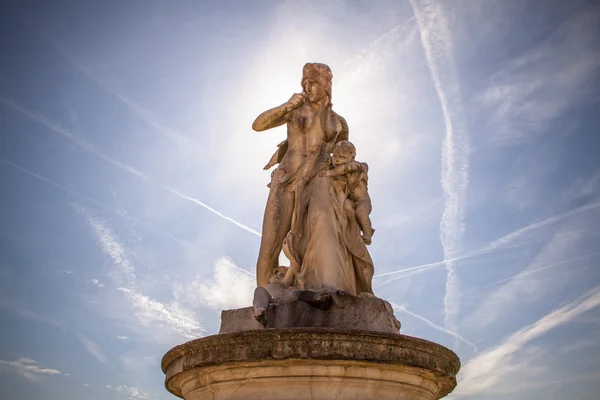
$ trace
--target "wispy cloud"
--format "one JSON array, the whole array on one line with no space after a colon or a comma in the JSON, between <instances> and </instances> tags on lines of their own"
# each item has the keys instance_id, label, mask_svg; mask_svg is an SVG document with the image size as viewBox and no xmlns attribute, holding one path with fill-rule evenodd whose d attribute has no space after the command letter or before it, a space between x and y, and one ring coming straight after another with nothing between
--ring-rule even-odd
<instances>
[{"instance_id":1,"label":"wispy cloud","mask_svg":"<svg viewBox=\"0 0 600 400\"><path fill-rule=\"evenodd\" d=\"M564 196L567 201L577 200L582 198L591 197L597 200L600 195L600 167L590 176L585 178L578 178L572 185L565 193Z\"/></svg>"},{"instance_id":2,"label":"wispy cloud","mask_svg":"<svg viewBox=\"0 0 600 400\"><path fill-rule=\"evenodd\" d=\"M117 286L134 287L136 278L135 269L128 257L125 248L120 242L117 235L109 228L105 225L103 221L96 217L85 207L77 203L73 203L73 206L78 213L83 216L94 233L99 246L105 254L109 256L114 266L111 270L110 278Z\"/></svg>"},{"instance_id":3,"label":"wispy cloud","mask_svg":"<svg viewBox=\"0 0 600 400\"><path fill-rule=\"evenodd\" d=\"M513 360L513 355L529 343L561 325L573 320L588 311L600 306L600 285L591 290L578 299L557 310L553 311L536 322L517 331L497 346L475 357L463 366L458 376L459 383L451 398L456 398L489 392L493 388L505 384L504 377L514 369Z\"/></svg>"},{"instance_id":4,"label":"wispy cloud","mask_svg":"<svg viewBox=\"0 0 600 400\"><path fill-rule=\"evenodd\" d=\"M119 394L127 396L131 399L147 399L149 398L148 394L143 392L138 388L124 385L116 386L116 390Z\"/></svg>"},{"instance_id":5,"label":"wispy cloud","mask_svg":"<svg viewBox=\"0 0 600 400\"><path fill-rule=\"evenodd\" d=\"M201 250L196 246L161 230L158 230L134 218L121 211L116 210L106 205L57 183L43 176L7 160L0 157L0 161L28 175L46 183L69 194L84 200L89 203L115 214L125 219L133 222L145 228L175 241L186 246L197 250ZM66 274L70 274L73 272L69 270L56 270Z\"/></svg>"},{"instance_id":6,"label":"wispy cloud","mask_svg":"<svg viewBox=\"0 0 600 400\"><path fill-rule=\"evenodd\" d=\"M597 38L594 27L600 22L600 8L588 7L583 13L565 19L560 26L536 47L518 56L502 69L490 78L489 86L478 95L478 102L481 107L479 114L489 116L485 128L496 143L504 145L512 145L532 140L548 130L558 118L574 107L586 101L586 97L590 94L587 89L592 83L600 67L600 52L597 45Z\"/></svg>"},{"instance_id":7,"label":"wispy cloud","mask_svg":"<svg viewBox=\"0 0 600 400\"><path fill-rule=\"evenodd\" d=\"M447 334L462 341L472 347L477 354L478 350L476 345L459 334L436 324L430 320L409 310L404 306L398 305L394 303L390 302L391 305L397 310L405 313L413 317L418 319L434 329Z\"/></svg>"},{"instance_id":8,"label":"wispy cloud","mask_svg":"<svg viewBox=\"0 0 600 400\"><path fill-rule=\"evenodd\" d=\"M127 336L117 336L117 339L122 340L127 340L130 338Z\"/></svg>"},{"instance_id":9,"label":"wispy cloud","mask_svg":"<svg viewBox=\"0 0 600 400\"><path fill-rule=\"evenodd\" d=\"M443 249L447 272L446 285L446 293L444 298L445 326L452 331L457 331L458 322L460 281L452 259L456 258L462 250L462 244L465 228L466 195L469 179L469 143L463 111L460 90L456 72L451 35L442 2L431 0L411 0L411 4L417 20L430 72L442 109L445 127L445 135L442 147L442 186L445 202L440 228L440 237Z\"/></svg>"},{"instance_id":10,"label":"wispy cloud","mask_svg":"<svg viewBox=\"0 0 600 400\"><path fill-rule=\"evenodd\" d=\"M85 336L80 334L78 338L84 346L87 352L94 356L97 360L105 364L108 362L102 351L101 347L97 343Z\"/></svg>"},{"instance_id":11,"label":"wispy cloud","mask_svg":"<svg viewBox=\"0 0 600 400\"><path fill-rule=\"evenodd\" d=\"M199 200L184 194L179 191L159 183L155 181L145 174L130 166L120 162L102 153L92 144L73 132L50 120L37 111L29 110L13 99L0 94L0 104L19 112L31 119L40 123L62 136L80 148L95 155L114 166L124 170L145 181L151 182L170 193L174 194L180 198L191 202L198 205L254 235L261 236L259 232L227 216Z\"/></svg>"},{"instance_id":12,"label":"wispy cloud","mask_svg":"<svg viewBox=\"0 0 600 400\"><path fill-rule=\"evenodd\" d=\"M164 323L171 327L173 331L179 333L189 339L196 338L203 335L204 330L198 323L194 314L184 309L177 302L172 302L166 305L158 301L150 299L149 297L137 291L127 288L121 287L117 289L127 295L136 310L136 316L141 323L148 326L154 323Z\"/></svg>"},{"instance_id":13,"label":"wispy cloud","mask_svg":"<svg viewBox=\"0 0 600 400\"><path fill-rule=\"evenodd\" d=\"M219 310L246 307L252 305L253 292L255 288L255 280L249 275L241 272L242 270L233 263L229 258L223 257L216 262L213 268L212 279L206 280L199 276L184 287L180 287L176 288L176 297L191 304L199 304L205 307Z\"/></svg>"},{"instance_id":14,"label":"wispy cloud","mask_svg":"<svg viewBox=\"0 0 600 400\"><path fill-rule=\"evenodd\" d=\"M65 332L69 332L64 327L55 320L51 318L44 316L40 315L40 314L30 310L22 309L12 306L8 304L0 303L0 307L10 311L22 317L33 320L39 322L52 324Z\"/></svg>"},{"instance_id":15,"label":"wispy cloud","mask_svg":"<svg viewBox=\"0 0 600 400\"><path fill-rule=\"evenodd\" d=\"M417 31L414 16L411 16L404 21L383 33L376 38L357 54L342 63L342 70L340 74L344 78L338 82L335 81L334 90L340 97L349 95L356 84L364 80L365 76L376 72L378 68L385 64L384 60L385 50L394 47L402 47L413 40Z\"/></svg>"},{"instance_id":16,"label":"wispy cloud","mask_svg":"<svg viewBox=\"0 0 600 400\"><path fill-rule=\"evenodd\" d=\"M579 340L564 347L560 350L560 354L568 354L574 352L578 352L584 349L598 345L598 342L593 340Z\"/></svg>"},{"instance_id":17,"label":"wispy cloud","mask_svg":"<svg viewBox=\"0 0 600 400\"><path fill-rule=\"evenodd\" d=\"M99 287L100 288L104 287L104 284L99 281L99 280L95 278L93 279L86 280L95 286Z\"/></svg>"},{"instance_id":18,"label":"wispy cloud","mask_svg":"<svg viewBox=\"0 0 600 400\"><path fill-rule=\"evenodd\" d=\"M571 254L576 253L581 241L586 232L578 227L564 229L555 234L551 240L543 246L541 250L531 262L517 275L487 295L470 316L465 321L465 325L476 328L485 328L510 312L517 303L522 305L535 300L543 291L547 290L548 284L532 277L532 273L546 267L550 264L562 261Z\"/></svg>"},{"instance_id":19,"label":"wispy cloud","mask_svg":"<svg viewBox=\"0 0 600 400\"><path fill-rule=\"evenodd\" d=\"M600 201L596 201L570 210L531 224L513 231L509 233L481 248L450 260L455 263L461 261L488 254L498 251L516 247L527 244L528 239L537 234L537 230L548 227L589 211L594 211L600 208ZM380 287L388 284L396 280L409 276L408 271L411 275L414 273L426 272L428 270L439 267L444 266L447 261L438 261L434 262L406 268L375 275L374 278L390 277L384 281L379 283L374 287Z\"/></svg>"},{"instance_id":20,"label":"wispy cloud","mask_svg":"<svg viewBox=\"0 0 600 400\"><path fill-rule=\"evenodd\" d=\"M144 107L137 102L128 97L108 83L106 79L101 78L86 65L75 57L63 46L44 35L44 39L60 54L82 73L95 82L104 90L115 97L131 111L152 128L182 148L193 146L200 146L190 136L176 129L166 126L159 122L158 118Z\"/></svg>"},{"instance_id":21,"label":"wispy cloud","mask_svg":"<svg viewBox=\"0 0 600 400\"><path fill-rule=\"evenodd\" d=\"M57 269L57 271L65 274L71 274L74 272L71 270ZM2 159L2 161L9 163L10 162L6 162L8 161Z\"/></svg>"},{"instance_id":22,"label":"wispy cloud","mask_svg":"<svg viewBox=\"0 0 600 400\"><path fill-rule=\"evenodd\" d=\"M60 370L54 369L44 368L40 368L37 361L27 358L20 358L15 361L0 360L0 366L6 369L10 370L19 374L29 380L33 381L37 380L40 376L45 375L58 375L62 374Z\"/></svg>"},{"instance_id":23,"label":"wispy cloud","mask_svg":"<svg viewBox=\"0 0 600 400\"><path fill-rule=\"evenodd\" d=\"M187 338L192 338L200 336L204 330L198 323L194 315L181 307L178 303L174 302L166 305L140 292L137 286L136 279L135 266L129 257L126 249L115 232L111 229L99 218L95 216L87 209L79 204L73 204L78 213L84 217L95 236L99 246L102 250L111 260L113 266L110 271L109 276L114 286L128 298L134 308L136 316L141 323L147 326L153 323L166 324L175 332Z\"/></svg>"},{"instance_id":24,"label":"wispy cloud","mask_svg":"<svg viewBox=\"0 0 600 400\"><path fill-rule=\"evenodd\" d=\"M541 267L528 269L517 274L513 276L499 280L485 286L486 287L497 285L497 284L515 280L525 276L533 274L546 270L551 269L568 264L574 263L578 261L590 258L599 254L598 252L591 253L576 257L542 266Z\"/></svg>"}]
</instances>

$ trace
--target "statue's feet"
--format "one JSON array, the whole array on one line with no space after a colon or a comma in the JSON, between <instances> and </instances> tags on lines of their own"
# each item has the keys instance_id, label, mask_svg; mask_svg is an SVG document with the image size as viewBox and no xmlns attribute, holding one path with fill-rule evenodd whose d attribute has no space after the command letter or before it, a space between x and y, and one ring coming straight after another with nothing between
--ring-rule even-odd
<instances>
[{"instance_id":1,"label":"statue's feet","mask_svg":"<svg viewBox=\"0 0 600 400\"><path fill-rule=\"evenodd\" d=\"M254 311L254 316L255 318L261 325L266 326L267 321L266 316L267 307L256 307Z\"/></svg>"},{"instance_id":2,"label":"statue's feet","mask_svg":"<svg viewBox=\"0 0 600 400\"><path fill-rule=\"evenodd\" d=\"M329 291L318 291L304 290L298 292L298 300L303 301L321 309L324 310L328 309L330 307L332 300Z\"/></svg>"}]
</instances>

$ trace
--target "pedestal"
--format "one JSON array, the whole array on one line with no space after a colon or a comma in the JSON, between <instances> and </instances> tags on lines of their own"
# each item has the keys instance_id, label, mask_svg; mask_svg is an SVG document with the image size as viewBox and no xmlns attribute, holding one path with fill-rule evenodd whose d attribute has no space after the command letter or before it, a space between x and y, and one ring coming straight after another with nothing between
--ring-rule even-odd
<instances>
[{"instance_id":1,"label":"pedestal","mask_svg":"<svg viewBox=\"0 0 600 400\"><path fill-rule=\"evenodd\" d=\"M455 376L461 366L458 357L451 351L440 345L421 339L398 334L322 328L296 328L292 329L266 329L220 334L194 340L175 347L162 358L162 369L166 375L165 384L168 391L186 400L335 400L429 400L442 398L452 391L456 385Z\"/></svg>"}]
</instances>

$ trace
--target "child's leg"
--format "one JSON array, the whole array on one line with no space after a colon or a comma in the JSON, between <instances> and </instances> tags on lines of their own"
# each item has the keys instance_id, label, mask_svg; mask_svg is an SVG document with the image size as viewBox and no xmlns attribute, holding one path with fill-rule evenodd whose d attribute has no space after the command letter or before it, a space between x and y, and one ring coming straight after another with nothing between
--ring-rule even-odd
<instances>
[{"instance_id":1,"label":"child's leg","mask_svg":"<svg viewBox=\"0 0 600 400\"><path fill-rule=\"evenodd\" d=\"M369 215L372 209L371 201L366 200L362 200L357 202L355 211L357 220L363 233L362 237L366 244L370 244L372 236L374 231L372 228L371 221Z\"/></svg>"}]
</instances>

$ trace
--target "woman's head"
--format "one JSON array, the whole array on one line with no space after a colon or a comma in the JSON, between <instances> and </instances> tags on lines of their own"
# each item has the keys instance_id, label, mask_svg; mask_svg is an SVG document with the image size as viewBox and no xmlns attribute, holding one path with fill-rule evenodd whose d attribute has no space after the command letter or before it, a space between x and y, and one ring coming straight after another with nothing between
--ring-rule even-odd
<instances>
[{"instance_id":1,"label":"woman's head","mask_svg":"<svg viewBox=\"0 0 600 400\"><path fill-rule=\"evenodd\" d=\"M327 65L320 63L306 63L303 68L303 74L301 84L304 91L308 94L309 101L313 102L320 101L323 97L327 96L329 100L327 105L331 105L332 93L332 81L333 75L331 69Z\"/></svg>"}]
</instances>

